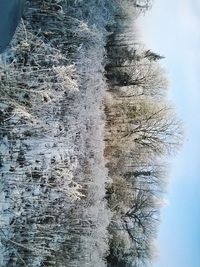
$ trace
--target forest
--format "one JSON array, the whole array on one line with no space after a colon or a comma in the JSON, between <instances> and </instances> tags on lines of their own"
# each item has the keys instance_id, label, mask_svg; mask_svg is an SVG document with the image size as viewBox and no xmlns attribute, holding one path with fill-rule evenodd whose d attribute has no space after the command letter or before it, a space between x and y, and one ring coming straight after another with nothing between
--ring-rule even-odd
<instances>
[{"instance_id":1,"label":"forest","mask_svg":"<svg viewBox=\"0 0 200 267\"><path fill-rule=\"evenodd\" d=\"M164 56L157 53L143 43L139 37L136 20L150 10L153 4L151 0L26 0L23 18L9 47L1 56L0 61L0 267L139 267L148 266L155 258L157 249L155 245L169 172L169 158L175 154L181 146L183 138L183 124L177 116L174 106L167 99L168 80L167 73L162 64Z\"/></svg>"}]
</instances>

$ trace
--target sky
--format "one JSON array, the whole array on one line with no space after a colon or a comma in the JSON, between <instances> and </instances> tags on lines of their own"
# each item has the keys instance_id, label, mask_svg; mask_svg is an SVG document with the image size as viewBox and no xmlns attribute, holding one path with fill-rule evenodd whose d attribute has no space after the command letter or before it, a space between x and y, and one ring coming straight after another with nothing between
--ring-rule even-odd
<instances>
[{"instance_id":1,"label":"sky","mask_svg":"<svg viewBox=\"0 0 200 267\"><path fill-rule=\"evenodd\" d=\"M169 204L163 208L161 225L157 242L158 252L158 258L152 267L200 267L200 174L199 170L200 164L200 64L200 0L155 0L154 6L150 12L140 19L139 23L143 33L142 36L148 47L166 57L162 64L167 68L170 82L169 98L174 104L180 118L184 121L185 129L185 137L184 144L176 158L171 159L170 181L167 192L167 197Z\"/></svg>"}]
</instances>

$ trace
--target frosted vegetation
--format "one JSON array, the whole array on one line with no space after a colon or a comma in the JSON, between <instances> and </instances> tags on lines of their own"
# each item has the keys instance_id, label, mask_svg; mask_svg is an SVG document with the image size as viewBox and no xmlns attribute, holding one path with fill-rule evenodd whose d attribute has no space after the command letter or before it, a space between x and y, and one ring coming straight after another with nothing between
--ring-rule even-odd
<instances>
[{"instance_id":1,"label":"frosted vegetation","mask_svg":"<svg viewBox=\"0 0 200 267\"><path fill-rule=\"evenodd\" d=\"M152 5L151 1L111 0L27 0L24 17L8 50L1 56L0 73L0 260L1 267L19 267L23 266L38 267L46 266L65 267L118 267L135 267L146 266L155 256L154 240L156 236L166 179L165 157L173 153L178 149L182 136L181 124L177 118L172 106L166 101L167 81L165 72L160 64L161 56L153 52L140 42L134 25L138 15L147 11Z\"/></svg>"}]
</instances>

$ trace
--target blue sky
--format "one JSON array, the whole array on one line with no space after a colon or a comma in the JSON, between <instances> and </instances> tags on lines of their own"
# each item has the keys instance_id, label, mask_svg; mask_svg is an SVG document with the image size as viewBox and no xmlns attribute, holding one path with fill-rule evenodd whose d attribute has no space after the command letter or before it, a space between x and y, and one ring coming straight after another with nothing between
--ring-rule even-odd
<instances>
[{"instance_id":1,"label":"blue sky","mask_svg":"<svg viewBox=\"0 0 200 267\"><path fill-rule=\"evenodd\" d=\"M162 216L162 220L157 245L159 252L158 258L153 267L200 267L200 159L200 0L155 0L154 7L145 17L141 18L139 22L141 30L143 33L143 38L150 48L167 57L163 62L169 73L170 86L169 97L175 104L177 112L184 122L186 130L185 142L183 147L177 157L173 159L170 174L170 182L167 197L170 203L163 209Z\"/></svg>"}]
</instances>

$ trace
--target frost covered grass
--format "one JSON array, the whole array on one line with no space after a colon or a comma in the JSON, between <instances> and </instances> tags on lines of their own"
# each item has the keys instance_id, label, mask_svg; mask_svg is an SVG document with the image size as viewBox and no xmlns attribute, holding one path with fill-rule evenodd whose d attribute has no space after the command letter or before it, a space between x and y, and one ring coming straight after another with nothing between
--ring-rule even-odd
<instances>
[{"instance_id":1,"label":"frost covered grass","mask_svg":"<svg viewBox=\"0 0 200 267\"><path fill-rule=\"evenodd\" d=\"M105 52L104 48L106 35L105 25L109 19L110 5L109 1L51 1L27 1L24 21L20 26L9 52L3 58L3 63L0 67L1 82L0 127L0 166L1 176L0 185L1 189L0 208L1 215L0 226L0 266L56 266L60 267L69 266L106 266L104 259L108 250L108 240L107 227L109 223L110 214L103 199L105 194L105 184L108 176L103 155L104 146L103 139L103 123L102 100L106 86L103 76L103 68L102 64Z\"/></svg>"}]
</instances>

